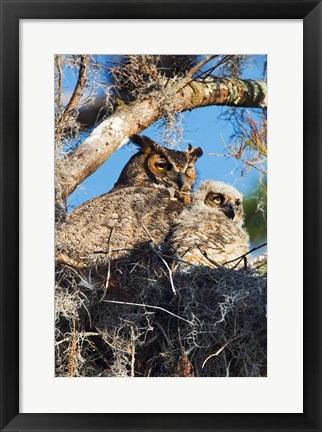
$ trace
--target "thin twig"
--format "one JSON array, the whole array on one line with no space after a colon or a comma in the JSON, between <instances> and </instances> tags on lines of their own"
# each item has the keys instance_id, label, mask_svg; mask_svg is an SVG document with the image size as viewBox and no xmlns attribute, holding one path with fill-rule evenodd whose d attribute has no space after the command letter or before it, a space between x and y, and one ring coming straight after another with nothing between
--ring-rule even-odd
<instances>
[{"instance_id":1,"label":"thin twig","mask_svg":"<svg viewBox=\"0 0 322 432\"><path fill-rule=\"evenodd\" d=\"M202 255L211 263L215 265L217 267L222 267L221 265L209 258L207 253L206 252L201 250L200 246L197 244L195 244L199 250Z\"/></svg>"},{"instance_id":2,"label":"thin twig","mask_svg":"<svg viewBox=\"0 0 322 432\"><path fill-rule=\"evenodd\" d=\"M182 91L182 90L196 80L197 79L193 78L193 74L197 72L200 68L201 67L212 59L216 57L216 55L211 55L207 57L201 62L193 68L187 73L182 86L179 86L178 90L175 92L178 93Z\"/></svg>"},{"instance_id":3,"label":"thin twig","mask_svg":"<svg viewBox=\"0 0 322 432\"><path fill-rule=\"evenodd\" d=\"M78 332L78 337L80 338L84 337L101 336L101 333L93 332ZM65 338L59 341L56 341L55 344L57 346L61 344L62 343L70 341L70 337L74 335L71 334L71 336Z\"/></svg>"},{"instance_id":4,"label":"thin twig","mask_svg":"<svg viewBox=\"0 0 322 432\"><path fill-rule=\"evenodd\" d=\"M92 66L93 67L106 69L110 71L112 71L114 67L109 67L101 64L95 63L88 63L88 66ZM118 64L119 66L119 63Z\"/></svg>"},{"instance_id":5,"label":"thin twig","mask_svg":"<svg viewBox=\"0 0 322 432\"><path fill-rule=\"evenodd\" d=\"M217 356L226 348L228 344L232 342L237 337L229 339L218 351L217 351L206 358L202 365L202 369L203 369L208 360L213 357Z\"/></svg>"},{"instance_id":6,"label":"thin twig","mask_svg":"<svg viewBox=\"0 0 322 432\"><path fill-rule=\"evenodd\" d=\"M155 250L154 251L157 255L162 261L166 267L168 271L169 275L169 278L172 290L174 295L176 295L176 290L174 284L172 275L172 271L168 264L167 263L159 253Z\"/></svg>"},{"instance_id":7,"label":"thin twig","mask_svg":"<svg viewBox=\"0 0 322 432\"><path fill-rule=\"evenodd\" d=\"M228 155L232 157L234 157L244 163L248 165L249 166L254 168L260 172L265 175L267 175L267 172L264 170L255 165L254 164L254 163L258 163L260 161L256 161L250 162L241 158L242 157L235 157L237 156L233 154L229 152L228 151Z\"/></svg>"},{"instance_id":8,"label":"thin twig","mask_svg":"<svg viewBox=\"0 0 322 432\"><path fill-rule=\"evenodd\" d=\"M124 353L128 355L128 351L121 348L115 346L108 341L107 340L106 338L102 337L103 341L111 348L114 350L116 350Z\"/></svg>"},{"instance_id":9,"label":"thin twig","mask_svg":"<svg viewBox=\"0 0 322 432\"><path fill-rule=\"evenodd\" d=\"M224 263L223 266L229 263L239 260L237 264L233 267L235 268L241 261L243 259L248 255L253 252L265 246L267 246L267 242L259 246L251 249L251 250L244 254L236 258L231 260Z\"/></svg>"},{"instance_id":10,"label":"thin twig","mask_svg":"<svg viewBox=\"0 0 322 432\"><path fill-rule=\"evenodd\" d=\"M172 290L174 294L175 296L176 294L176 292L174 284L172 275L172 271L167 263L163 258L157 251L158 250L154 249L153 250L156 254L162 261L166 267L169 273L169 277ZM154 241L149 232L142 222L141 221L141 225L151 240L154 244L156 247L156 245Z\"/></svg>"},{"instance_id":11,"label":"thin twig","mask_svg":"<svg viewBox=\"0 0 322 432\"><path fill-rule=\"evenodd\" d=\"M193 323L192 322L181 317L161 307L148 305L144 304L136 303L126 302L111 300L103 300L103 302L111 303L116 304L125 305L142 307L146 308L150 308L160 310L183 321L189 323L192 327Z\"/></svg>"},{"instance_id":12,"label":"thin twig","mask_svg":"<svg viewBox=\"0 0 322 432\"><path fill-rule=\"evenodd\" d=\"M202 75L207 75L202 77L203 80L209 76L213 71L223 64L226 63L234 57L234 55L226 55L228 56L224 56L217 64L210 68L208 70L201 74ZM199 76L198 77L199 79Z\"/></svg>"},{"instance_id":13,"label":"thin twig","mask_svg":"<svg viewBox=\"0 0 322 432\"><path fill-rule=\"evenodd\" d=\"M204 58L204 59L191 69L187 72L186 77L189 78L190 78L203 66L216 57L216 55L208 55L208 56Z\"/></svg>"},{"instance_id":14,"label":"thin twig","mask_svg":"<svg viewBox=\"0 0 322 432\"><path fill-rule=\"evenodd\" d=\"M235 56L232 55L230 56L225 56L215 65L204 71L203 71L194 78L195 80L199 80L200 78L200 82L205 82L206 79L210 76L211 76L215 69L216 69L220 66L228 61ZM220 57L217 55L213 57Z\"/></svg>"}]
</instances>

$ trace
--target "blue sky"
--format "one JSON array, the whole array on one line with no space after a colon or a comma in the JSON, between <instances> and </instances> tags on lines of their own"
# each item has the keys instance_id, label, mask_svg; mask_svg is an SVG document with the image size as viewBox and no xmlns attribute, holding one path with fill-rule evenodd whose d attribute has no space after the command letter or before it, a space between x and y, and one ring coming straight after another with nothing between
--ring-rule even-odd
<instances>
[{"instance_id":1,"label":"blue sky","mask_svg":"<svg viewBox=\"0 0 322 432\"><path fill-rule=\"evenodd\" d=\"M183 139L178 148L184 150L189 142L194 146L200 146L205 153L198 161L196 165L197 171L197 180L195 187L203 180L210 179L223 181L233 185L243 193L249 194L256 188L259 172L255 169L251 169L244 177L242 173L242 163L229 156L216 156L215 154L227 154L224 143L228 144L232 141L233 127L231 122L220 117L228 107L209 106L182 113L183 119ZM69 211L88 199L107 192L113 187L123 167L129 159L137 150L135 145L128 143L116 152L94 173L81 184L69 198ZM255 55L242 73L242 77L246 79L258 79L262 77L265 55ZM160 120L142 132L162 145L162 126ZM65 71L64 92L69 93L73 91L77 77L77 70L72 73ZM250 115L257 117L260 113L259 109L249 109ZM107 60L115 60L115 57L108 56Z\"/></svg>"}]
</instances>

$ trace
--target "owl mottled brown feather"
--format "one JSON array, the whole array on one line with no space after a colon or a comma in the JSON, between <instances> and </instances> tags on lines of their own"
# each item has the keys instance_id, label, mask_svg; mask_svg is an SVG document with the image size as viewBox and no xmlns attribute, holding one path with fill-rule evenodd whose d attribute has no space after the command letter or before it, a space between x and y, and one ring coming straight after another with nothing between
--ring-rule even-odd
<instances>
[{"instance_id":1,"label":"owl mottled brown feather","mask_svg":"<svg viewBox=\"0 0 322 432\"><path fill-rule=\"evenodd\" d=\"M56 246L57 256L67 256L75 262L92 264L96 263L103 264L111 260L117 259L129 253L133 248L141 246L148 242L157 244L163 241L171 226L174 218L180 214L184 205L180 200L170 200L170 193L164 189L145 188L134 186L117 190L111 193L105 194L88 201L67 215L66 221L58 227L56 234Z\"/></svg>"}]
</instances>

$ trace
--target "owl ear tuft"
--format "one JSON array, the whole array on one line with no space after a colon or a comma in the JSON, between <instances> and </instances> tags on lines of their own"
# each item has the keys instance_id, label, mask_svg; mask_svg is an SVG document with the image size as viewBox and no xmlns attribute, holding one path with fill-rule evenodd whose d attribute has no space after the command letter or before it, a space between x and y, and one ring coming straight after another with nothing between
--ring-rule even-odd
<instances>
[{"instance_id":1,"label":"owl ear tuft","mask_svg":"<svg viewBox=\"0 0 322 432\"><path fill-rule=\"evenodd\" d=\"M186 155L187 153L188 157L191 161L195 161L204 154L201 148L199 147L193 147L193 149L190 143L186 151Z\"/></svg>"},{"instance_id":2,"label":"owl ear tuft","mask_svg":"<svg viewBox=\"0 0 322 432\"><path fill-rule=\"evenodd\" d=\"M134 134L129 137L131 141L132 142L140 147L140 150L145 154L151 154L160 153L160 146L155 142L153 140L146 136Z\"/></svg>"}]
</instances>

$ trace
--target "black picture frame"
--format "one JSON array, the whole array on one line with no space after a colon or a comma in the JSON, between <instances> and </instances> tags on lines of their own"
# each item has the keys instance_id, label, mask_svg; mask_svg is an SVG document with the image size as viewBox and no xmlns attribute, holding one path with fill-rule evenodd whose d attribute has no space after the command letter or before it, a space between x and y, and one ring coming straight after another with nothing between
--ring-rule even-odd
<instances>
[{"instance_id":1,"label":"black picture frame","mask_svg":"<svg viewBox=\"0 0 322 432\"><path fill-rule=\"evenodd\" d=\"M0 257L1 299L1 347L1 431L72 431L225 431L318 431L322 431L321 412L322 403L321 396L322 371L321 364L321 207L321 175L322 171L321 156L321 95L321 47L321 2L301 0L248 1L212 0L173 1L169 2L140 0L134 1L63 1L0 0L1 8L1 160L1 193L0 228L1 242ZM19 414L19 195L19 19L100 19L104 18L149 18L202 19L208 18L225 19L245 18L258 19L303 19L304 27L304 195L298 197L304 204L304 414L84 414ZM287 361L298 354L295 346ZM287 104L286 94L281 96L281 103Z\"/></svg>"}]
</instances>

